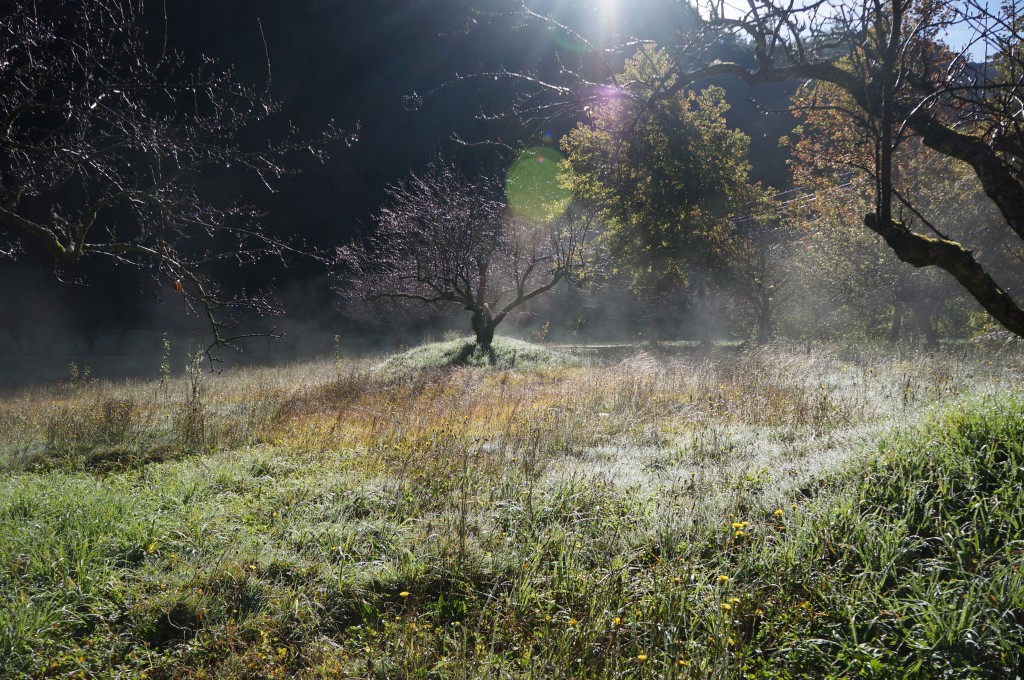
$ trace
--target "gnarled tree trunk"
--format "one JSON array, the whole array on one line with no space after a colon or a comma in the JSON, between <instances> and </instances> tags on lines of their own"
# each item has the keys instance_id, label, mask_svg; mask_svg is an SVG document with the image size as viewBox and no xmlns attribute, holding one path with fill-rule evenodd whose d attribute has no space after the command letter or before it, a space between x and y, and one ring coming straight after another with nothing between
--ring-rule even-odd
<instances>
[{"instance_id":1,"label":"gnarled tree trunk","mask_svg":"<svg viewBox=\"0 0 1024 680\"><path fill-rule=\"evenodd\" d=\"M484 348L488 348L492 344L496 328L501 319L495 320L487 308L473 310L471 322L476 339L477 344Z\"/></svg>"}]
</instances>

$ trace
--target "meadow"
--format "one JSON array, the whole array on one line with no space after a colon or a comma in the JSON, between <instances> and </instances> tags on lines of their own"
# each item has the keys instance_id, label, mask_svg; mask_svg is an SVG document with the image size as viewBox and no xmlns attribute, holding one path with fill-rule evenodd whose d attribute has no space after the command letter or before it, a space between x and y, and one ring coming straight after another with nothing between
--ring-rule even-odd
<instances>
[{"instance_id":1,"label":"meadow","mask_svg":"<svg viewBox=\"0 0 1024 680\"><path fill-rule=\"evenodd\" d=\"M604 357L501 341L486 355L455 341L387 359L346 357L276 368L240 368L212 375L196 362L183 375L120 383L90 380L79 366L61 383L12 391L0 397L0 676L138 678L634 678L1009 677L1024 671L1024 353L1015 345L961 345L933 352L795 346L635 351Z\"/></svg>"}]
</instances>

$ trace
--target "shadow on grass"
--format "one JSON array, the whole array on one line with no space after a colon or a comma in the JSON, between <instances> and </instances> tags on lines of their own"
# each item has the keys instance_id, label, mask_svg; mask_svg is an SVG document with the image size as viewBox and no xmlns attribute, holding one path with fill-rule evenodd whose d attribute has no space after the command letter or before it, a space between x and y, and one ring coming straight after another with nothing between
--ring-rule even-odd
<instances>
[{"instance_id":1,"label":"shadow on grass","mask_svg":"<svg viewBox=\"0 0 1024 680\"><path fill-rule=\"evenodd\" d=\"M453 359L450 365L457 366L479 366L485 364L492 367L497 365L498 361L498 357L492 346L482 346L475 343L468 343L461 347Z\"/></svg>"}]
</instances>

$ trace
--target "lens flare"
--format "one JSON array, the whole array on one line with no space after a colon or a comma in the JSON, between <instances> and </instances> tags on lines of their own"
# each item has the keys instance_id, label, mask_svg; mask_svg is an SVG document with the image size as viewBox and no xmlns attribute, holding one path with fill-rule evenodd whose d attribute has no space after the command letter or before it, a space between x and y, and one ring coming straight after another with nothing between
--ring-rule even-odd
<instances>
[{"instance_id":1,"label":"lens flare","mask_svg":"<svg viewBox=\"0 0 1024 680\"><path fill-rule=\"evenodd\" d=\"M513 215L535 223L541 223L556 219L567 210L571 199L571 192L561 181L563 170L561 164L564 157L558 150L548 147L532 147L521 152L507 173L505 186L510 209Z\"/></svg>"},{"instance_id":2,"label":"lens flare","mask_svg":"<svg viewBox=\"0 0 1024 680\"><path fill-rule=\"evenodd\" d=\"M548 16L552 21L548 26L548 33L552 41L559 49L579 53L585 53L600 50L620 28L623 17L622 8L623 0L592 0L584 7L563 7L559 10L557 1L552 12Z\"/></svg>"},{"instance_id":3,"label":"lens flare","mask_svg":"<svg viewBox=\"0 0 1024 680\"><path fill-rule=\"evenodd\" d=\"M575 36L558 27L553 27L549 29L550 37L557 47L570 51L579 53L590 52L592 48Z\"/></svg>"}]
</instances>

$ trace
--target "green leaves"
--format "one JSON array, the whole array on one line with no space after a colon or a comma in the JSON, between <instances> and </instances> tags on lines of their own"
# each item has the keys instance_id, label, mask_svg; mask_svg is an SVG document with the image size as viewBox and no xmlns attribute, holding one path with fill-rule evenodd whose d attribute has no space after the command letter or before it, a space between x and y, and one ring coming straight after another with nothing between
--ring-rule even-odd
<instances>
[{"instance_id":1,"label":"green leaves","mask_svg":"<svg viewBox=\"0 0 1024 680\"><path fill-rule=\"evenodd\" d=\"M609 226L602 239L638 288L661 290L687 281L691 268L718 269L727 257L727 243L736 235L720 229L722 219L742 209L761 188L749 185L748 136L728 127L724 115L728 108L722 89L711 87L699 93L680 91L667 95L675 86L670 62L662 50L643 47L626 64L617 88L607 88L601 101L590 111L590 122L580 125L563 139L562 146L567 155L567 184L578 198L600 209Z\"/></svg>"}]
</instances>

